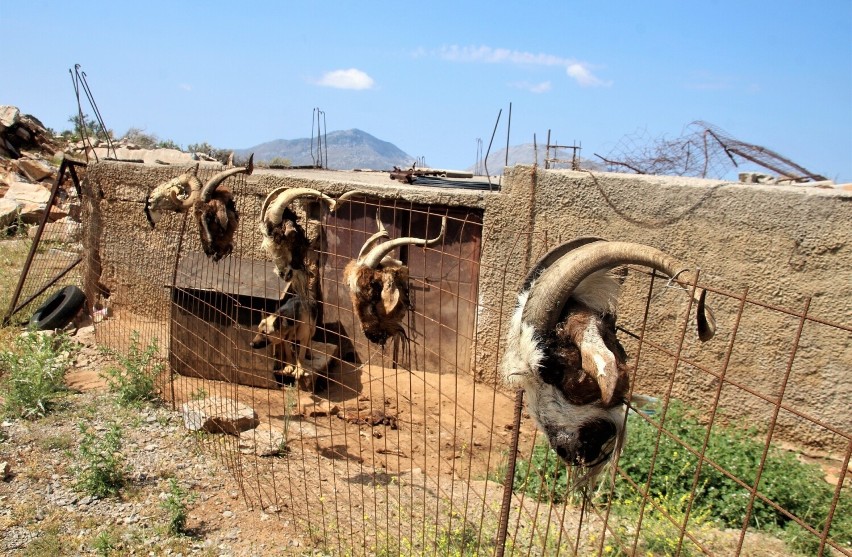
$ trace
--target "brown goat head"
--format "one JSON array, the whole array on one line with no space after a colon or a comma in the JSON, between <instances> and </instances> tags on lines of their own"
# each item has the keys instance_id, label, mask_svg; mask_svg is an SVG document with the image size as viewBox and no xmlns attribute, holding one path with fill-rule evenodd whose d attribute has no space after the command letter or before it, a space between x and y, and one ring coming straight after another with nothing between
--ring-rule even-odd
<instances>
[{"instance_id":1,"label":"brown goat head","mask_svg":"<svg viewBox=\"0 0 852 557\"><path fill-rule=\"evenodd\" d=\"M389 236L380 222L379 231L368 239L356 260L350 262L344 270L344 281L348 286L353 307L364 334L372 342L383 346L388 338L400 336L405 337L405 332L401 324L408 310L412 308L409 292L409 268L389 255L392 250L403 245L415 245L425 247L434 246L444 238L447 217L443 217L440 234L432 239L421 239L408 237L377 243L381 239Z\"/></svg>"},{"instance_id":2,"label":"brown goat head","mask_svg":"<svg viewBox=\"0 0 852 557\"><path fill-rule=\"evenodd\" d=\"M294 273L305 271L311 248L311 244L297 214L291 207L292 203L298 199L311 198L323 201L331 212L343 201L359 192L349 191L336 200L317 190L309 188L292 188L282 187L274 190L268 194L262 206L260 221L260 230L263 238L262 247L275 264L275 273L287 283L284 289L285 293L294 279Z\"/></svg>"},{"instance_id":3,"label":"brown goat head","mask_svg":"<svg viewBox=\"0 0 852 557\"><path fill-rule=\"evenodd\" d=\"M577 483L583 484L597 477L611 457L620 451L623 444L629 381L626 364L627 356L616 335L616 309L622 283L608 271L629 264L645 265L688 284L695 278L679 261L654 248L626 242L607 242L597 238L582 238L553 249L530 272L521 290L518 305L510 324L501 366L505 382L525 389L529 412L546 435L553 449L566 464L586 468L588 473ZM706 292L697 289L693 294L697 304L698 337L704 342L715 334L715 322L704 302Z\"/></svg>"},{"instance_id":4,"label":"brown goat head","mask_svg":"<svg viewBox=\"0 0 852 557\"><path fill-rule=\"evenodd\" d=\"M239 167L226 170L215 175L205 184L194 204L194 215L198 224L201 244L205 254L216 262L233 251L233 238L238 226L239 215L231 190L220 186L224 181L231 176L239 174L246 174L250 175L253 171L253 153L244 167Z\"/></svg>"}]
</instances>

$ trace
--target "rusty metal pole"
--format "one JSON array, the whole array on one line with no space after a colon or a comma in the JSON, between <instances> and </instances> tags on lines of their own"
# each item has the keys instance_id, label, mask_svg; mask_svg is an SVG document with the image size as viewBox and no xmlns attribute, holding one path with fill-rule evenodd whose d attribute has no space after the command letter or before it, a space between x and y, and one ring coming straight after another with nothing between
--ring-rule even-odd
<instances>
[{"instance_id":1,"label":"rusty metal pole","mask_svg":"<svg viewBox=\"0 0 852 557\"><path fill-rule=\"evenodd\" d=\"M512 496L518 447L519 443L521 414L523 405L523 389L517 389L515 396L515 408L513 422L513 434L510 445L509 459L506 474L504 481L504 490L497 535L495 557L503 557L505 551L505 547Z\"/></svg>"}]
</instances>

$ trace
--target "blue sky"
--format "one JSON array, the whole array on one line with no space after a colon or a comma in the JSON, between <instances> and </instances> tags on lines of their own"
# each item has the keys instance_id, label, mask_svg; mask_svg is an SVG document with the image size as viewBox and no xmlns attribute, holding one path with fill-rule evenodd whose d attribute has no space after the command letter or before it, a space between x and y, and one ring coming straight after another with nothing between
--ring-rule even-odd
<instances>
[{"instance_id":1,"label":"blue sky","mask_svg":"<svg viewBox=\"0 0 852 557\"><path fill-rule=\"evenodd\" d=\"M465 168L476 162L476 138L488 144L499 109L504 110L494 149L505 145L507 108L512 103L511 144L545 141L548 128L559 144L582 143L584 156L609 153L625 135L675 138L695 119L710 122L742 141L762 145L838 182L852 182L852 1L797 2L712 1L506 3L502 2L156 2L67 2L0 0L0 26L3 30L4 65L0 85L0 104L13 104L56 130L66 129L76 109L69 69L79 62L108 127L120 135L133 126L185 146L205 141L219 148L244 148L275 139L309 137L314 106L325 111L328 131L359 128L436 167Z\"/></svg>"}]
</instances>

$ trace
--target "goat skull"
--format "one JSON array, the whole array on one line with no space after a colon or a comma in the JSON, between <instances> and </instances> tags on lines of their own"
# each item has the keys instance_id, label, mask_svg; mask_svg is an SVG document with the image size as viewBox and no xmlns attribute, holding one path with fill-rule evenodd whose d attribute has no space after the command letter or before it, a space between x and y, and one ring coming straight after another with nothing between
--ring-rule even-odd
<instances>
[{"instance_id":1,"label":"goat skull","mask_svg":"<svg viewBox=\"0 0 852 557\"><path fill-rule=\"evenodd\" d=\"M195 166L178 176L157 186L146 198L144 211L151 228L155 227L166 211L181 212L186 212L192 207L203 186L197 176L198 166L197 162Z\"/></svg>"}]
</instances>

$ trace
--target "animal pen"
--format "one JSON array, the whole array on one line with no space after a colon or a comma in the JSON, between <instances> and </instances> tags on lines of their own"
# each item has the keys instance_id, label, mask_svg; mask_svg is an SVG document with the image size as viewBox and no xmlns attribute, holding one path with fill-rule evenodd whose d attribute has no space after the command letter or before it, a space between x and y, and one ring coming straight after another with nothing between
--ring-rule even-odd
<instances>
[{"instance_id":1,"label":"animal pen","mask_svg":"<svg viewBox=\"0 0 852 557\"><path fill-rule=\"evenodd\" d=\"M620 460L617 454L599 488L571 490L583 472L562 466L522 406L523 392L507 389L498 378L506 329L527 271L548 249L574 237L576 227L607 237L616 233L586 220L566 227L542 217L544 210L505 198L528 187L548 187L534 168L516 172L502 192L467 193L385 183L376 177L315 171L294 175L275 171L227 179L241 216L231 255L214 263L202 253L192 214L170 213L150 230L142 210L149 191L186 169L107 162L89 165L83 189L83 285L89 309L107 317L95 324L97 343L119 350L155 344L166 368L159 383L163 399L185 415L204 400L248 417L236 431L198 435L199 443L237 478L245 503L288 520L326 550L340 555L783 555L791 551L777 533L784 529L804 554L852 555L850 475L851 435L848 418L810 400L830 387L848 402L849 385L825 385L825 367L849 374L852 331L848 313L831 314L805 295L784 298L798 303L781 304L746 284L734 289L707 257L696 284L680 284L641 267L630 266L622 292L618 335L629 357L632 394L628 423L645 441L629 437ZM272 348L251 348L259 322L279 306L284 283L262 249L259 224L264 197L279 185L316 187L334 197L357 191L331 213L317 200L303 202L296 213L315 244L321 309L311 347L312 385L283 374ZM344 269L382 224L390 237L435 238L446 223L440 242L432 246L405 245L393 254L409 268L410 306L402 322L406 338L396 349L390 339L383 347L365 338L349 298ZM795 506L766 481L777 455L824 464L808 506ZM690 298L682 291L706 287L719 329L711 344L700 345L693 332ZM728 459L730 450L713 434L728 427L759 448L757 460ZM716 522L707 514L721 481L726 484L727 523ZM537 218L538 225L509 227L487 216L495 207L523 223ZM677 481L688 487L673 502L665 489ZM199 176L209 178L217 169L200 167ZM684 259L695 260L699 254L685 250Z\"/></svg>"}]
</instances>

